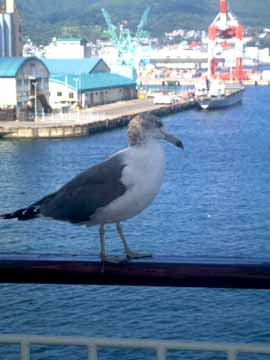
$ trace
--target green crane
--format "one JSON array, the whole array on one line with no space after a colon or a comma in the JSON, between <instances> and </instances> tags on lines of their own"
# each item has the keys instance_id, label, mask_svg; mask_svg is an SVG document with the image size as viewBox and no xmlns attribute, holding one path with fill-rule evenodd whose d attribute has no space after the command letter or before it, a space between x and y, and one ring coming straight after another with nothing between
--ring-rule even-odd
<instances>
[{"instance_id":1,"label":"green crane","mask_svg":"<svg viewBox=\"0 0 270 360\"><path fill-rule=\"evenodd\" d=\"M109 33L111 37L112 42L115 47L118 48L118 37L116 32L116 28L112 23L110 16L106 9L102 8L101 10L104 17L106 23L108 27Z\"/></svg>"},{"instance_id":2,"label":"green crane","mask_svg":"<svg viewBox=\"0 0 270 360\"><path fill-rule=\"evenodd\" d=\"M137 44L139 44L141 39L144 34L144 27L147 21L150 10L150 7L147 7L144 12L141 18L139 25L138 25L136 34L135 39Z\"/></svg>"},{"instance_id":3,"label":"green crane","mask_svg":"<svg viewBox=\"0 0 270 360\"><path fill-rule=\"evenodd\" d=\"M117 34L116 27L112 22L109 13L103 7L101 10L108 28L112 43L115 48L116 48L118 56L118 60L119 64L124 64L130 66L135 67L135 55L138 48L140 44L141 39L144 33L143 29L145 25L150 11L150 7L147 7L142 16L135 35L133 38L131 35L130 30L126 28L122 25L120 25L119 30L119 35Z\"/></svg>"}]
</instances>

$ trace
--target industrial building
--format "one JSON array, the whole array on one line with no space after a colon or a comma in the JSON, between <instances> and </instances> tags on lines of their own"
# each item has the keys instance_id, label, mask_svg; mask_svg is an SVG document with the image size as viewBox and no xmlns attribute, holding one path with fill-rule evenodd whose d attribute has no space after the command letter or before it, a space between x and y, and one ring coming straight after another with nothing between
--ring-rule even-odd
<instances>
[{"instance_id":1,"label":"industrial building","mask_svg":"<svg viewBox=\"0 0 270 360\"><path fill-rule=\"evenodd\" d=\"M0 111L15 110L19 118L25 115L29 112L34 114L35 110L38 111L42 109L46 112L50 110L50 107L48 102L49 96L49 72L45 64L39 59L34 57L30 58L16 57L0 57L0 88L5 90L1 91L0 102Z\"/></svg>"},{"instance_id":2,"label":"industrial building","mask_svg":"<svg viewBox=\"0 0 270 360\"><path fill-rule=\"evenodd\" d=\"M129 100L137 97L136 82L120 75L110 73L110 68L101 58L93 57L92 58L78 59L43 59L50 72L49 86L50 94L50 105L54 108L62 108L66 106L78 105L83 108L124 100Z\"/></svg>"},{"instance_id":3,"label":"industrial building","mask_svg":"<svg viewBox=\"0 0 270 360\"><path fill-rule=\"evenodd\" d=\"M87 45L87 41L82 39L74 38L58 38L54 37L49 45L44 48L44 56L49 59L65 59L69 58L74 59L82 59L91 56L91 48Z\"/></svg>"},{"instance_id":4,"label":"industrial building","mask_svg":"<svg viewBox=\"0 0 270 360\"><path fill-rule=\"evenodd\" d=\"M50 103L52 107L57 108L63 107L65 105L78 105L83 108L119 101L133 99L137 97L136 84L134 81L116 74L106 73L95 73L91 74L79 74L57 75L52 75L49 82L50 92Z\"/></svg>"},{"instance_id":5,"label":"industrial building","mask_svg":"<svg viewBox=\"0 0 270 360\"><path fill-rule=\"evenodd\" d=\"M0 57L7 56L22 56L22 45L21 24L20 17L17 10L15 6L15 0L0 0Z\"/></svg>"}]
</instances>

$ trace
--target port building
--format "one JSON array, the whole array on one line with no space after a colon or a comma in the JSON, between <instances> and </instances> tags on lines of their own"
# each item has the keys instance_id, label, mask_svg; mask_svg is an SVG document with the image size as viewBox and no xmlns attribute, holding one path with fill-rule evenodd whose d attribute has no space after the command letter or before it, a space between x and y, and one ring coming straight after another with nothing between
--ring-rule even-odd
<instances>
[{"instance_id":1,"label":"port building","mask_svg":"<svg viewBox=\"0 0 270 360\"><path fill-rule=\"evenodd\" d=\"M88 45L86 40L78 38L58 38L54 37L49 45L45 46L44 51L44 56L49 59L66 59L70 58L75 59L80 59L92 56L91 55L91 49Z\"/></svg>"},{"instance_id":2,"label":"port building","mask_svg":"<svg viewBox=\"0 0 270 360\"><path fill-rule=\"evenodd\" d=\"M125 100L129 100L137 98L136 81L130 79L117 74L112 74L108 65L101 58L95 57L81 59L43 59L50 72L49 86L50 96L50 105L55 109L78 105L79 107L86 108L93 106Z\"/></svg>"},{"instance_id":3,"label":"port building","mask_svg":"<svg viewBox=\"0 0 270 360\"><path fill-rule=\"evenodd\" d=\"M26 58L20 57L0 57L0 88L5 90L1 91L0 102L0 111L15 111L17 115L17 118L21 118L28 113L34 112L35 105L38 109L42 108L45 112L50 110L49 102L49 71L45 64L39 59L35 57Z\"/></svg>"},{"instance_id":4,"label":"port building","mask_svg":"<svg viewBox=\"0 0 270 360\"><path fill-rule=\"evenodd\" d=\"M52 59L42 58L42 60L49 70L51 74L64 75L62 74L90 73L103 72L110 73L110 68L105 62L102 58L96 57L89 57L91 58L77 59L69 59L71 58L63 59Z\"/></svg>"},{"instance_id":5,"label":"port building","mask_svg":"<svg viewBox=\"0 0 270 360\"><path fill-rule=\"evenodd\" d=\"M20 17L18 12L15 6L15 0L0 0L0 57L13 56L22 56L22 45L21 22Z\"/></svg>"}]
</instances>

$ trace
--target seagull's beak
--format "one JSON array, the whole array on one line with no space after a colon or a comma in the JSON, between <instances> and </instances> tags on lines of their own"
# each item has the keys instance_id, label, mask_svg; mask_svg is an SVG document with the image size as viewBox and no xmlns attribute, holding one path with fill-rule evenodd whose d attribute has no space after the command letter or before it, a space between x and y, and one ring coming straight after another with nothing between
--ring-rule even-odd
<instances>
[{"instance_id":1,"label":"seagull's beak","mask_svg":"<svg viewBox=\"0 0 270 360\"><path fill-rule=\"evenodd\" d=\"M184 149L184 147L183 143L179 139L172 135L168 134L163 131L162 130L162 135L163 139L171 143L180 148Z\"/></svg>"}]
</instances>

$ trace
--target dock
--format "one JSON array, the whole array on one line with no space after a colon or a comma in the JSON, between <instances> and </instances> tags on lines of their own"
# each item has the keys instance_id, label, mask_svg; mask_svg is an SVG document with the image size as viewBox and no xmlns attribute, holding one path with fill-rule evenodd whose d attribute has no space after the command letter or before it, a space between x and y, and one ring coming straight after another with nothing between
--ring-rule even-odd
<instances>
[{"instance_id":1,"label":"dock","mask_svg":"<svg viewBox=\"0 0 270 360\"><path fill-rule=\"evenodd\" d=\"M176 103L169 105L154 105L152 99L141 100L137 99L98 106L65 114L53 114L49 116L40 117L38 121L0 121L0 138L11 139L27 139L50 138L62 138L86 136L90 134L126 126L133 117L139 114L147 113L151 113L161 117L189 109L195 106L195 101L192 99L182 100Z\"/></svg>"}]
</instances>

